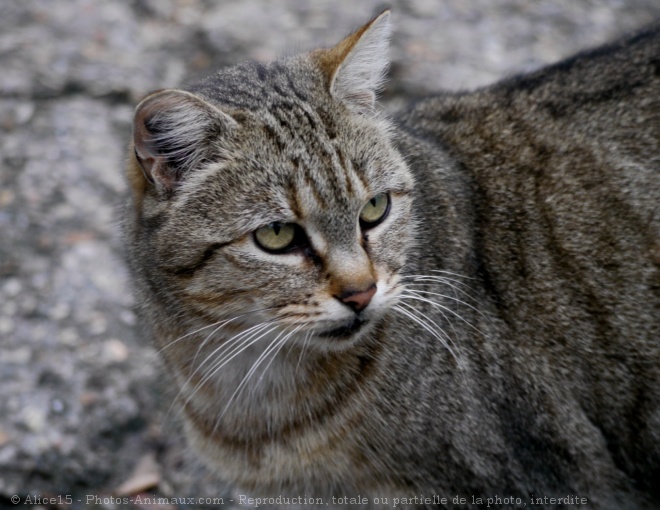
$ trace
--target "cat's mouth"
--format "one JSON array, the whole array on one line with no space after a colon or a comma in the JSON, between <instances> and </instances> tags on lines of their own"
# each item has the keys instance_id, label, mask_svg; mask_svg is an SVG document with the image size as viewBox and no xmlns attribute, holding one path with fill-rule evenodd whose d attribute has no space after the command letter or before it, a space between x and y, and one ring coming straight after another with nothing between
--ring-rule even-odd
<instances>
[{"instance_id":1,"label":"cat's mouth","mask_svg":"<svg viewBox=\"0 0 660 510\"><path fill-rule=\"evenodd\" d=\"M351 323L334 329L322 332L317 335L324 338L345 339L350 338L358 332L368 321L362 317L356 316Z\"/></svg>"}]
</instances>

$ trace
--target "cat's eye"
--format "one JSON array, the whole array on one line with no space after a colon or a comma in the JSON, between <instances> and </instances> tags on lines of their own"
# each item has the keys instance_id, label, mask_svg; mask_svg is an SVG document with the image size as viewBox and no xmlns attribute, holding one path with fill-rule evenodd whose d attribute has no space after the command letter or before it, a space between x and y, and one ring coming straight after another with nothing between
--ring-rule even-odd
<instances>
[{"instance_id":1,"label":"cat's eye","mask_svg":"<svg viewBox=\"0 0 660 510\"><path fill-rule=\"evenodd\" d=\"M265 250L271 252L276 252L280 253L302 245L306 238L300 226L292 223L283 223L275 222L260 228L254 232L254 237L258 245Z\"/></svg>"},{"instance_id":2,"label":"cat's eye","mask_svg":"<svg viewBox=\"0 0 660 510\"><path fill-rule=\"evenodd\" d=\"M384 220L389 213L390 205L390 199L388 193L382 193L375 196L366 203L362 209L359 216L360 221L362 228L370 228L375 226Z\"/></svg>"}]
</instances>

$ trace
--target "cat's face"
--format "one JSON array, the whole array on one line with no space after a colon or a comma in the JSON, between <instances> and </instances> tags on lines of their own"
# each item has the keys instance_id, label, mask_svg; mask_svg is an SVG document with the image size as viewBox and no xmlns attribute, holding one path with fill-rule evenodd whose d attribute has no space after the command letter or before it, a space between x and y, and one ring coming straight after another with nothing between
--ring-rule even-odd
<instances>
[{"instance_id":1,"label":"cat's face","mask_svg":"<svg viewBox=\"0 0 660 510\"><path fill-rule=\"evenodd\" d=\"M412 176L389 138L387 125L374 110L372 89L343 90L355 86L355 76L343 76L326 52L269 65L243 65L226 71L189 92L164 91L146 98L137 110L135 129L136 164L146 179L136 170L132 178L146 224L157 225L142 236L143 255L152 261L146 274L178 303L177 313L194 327L229 321L227 329L262 331L305 342L323 349L337 349L351 344L370 331L397 300L400 274L413 238L411 207ZM343 72L357 74L365 69L350 69L350 61Z\"/></svg>"},{"instance_id":2,"label":"cat's face","mask_svg":"<svg viewBox=\"0 0 660 510\"><path fill-rule=\"evenodd\" d=\"M411 242L410 196L412 180L403 161L391 147L385 130L358 119L331 133L319 128L320 116L306 105L307 111L292 105L285 111L271 111L266 121L262 112L243 115L231 136L231 151L225 150L222 160L202 166L181 183L168 197L157 199L163 225L151 235L152 255L166 271L174 292L191 310L217 320L237 318L234 322L252 326L273 321L284 334L295 331L291 338L313 338L313 344L328 348L340 347L369 331L397 299L399 274ZM309 124L319 122L315 130Z\"/></svg>"}]
</instances>

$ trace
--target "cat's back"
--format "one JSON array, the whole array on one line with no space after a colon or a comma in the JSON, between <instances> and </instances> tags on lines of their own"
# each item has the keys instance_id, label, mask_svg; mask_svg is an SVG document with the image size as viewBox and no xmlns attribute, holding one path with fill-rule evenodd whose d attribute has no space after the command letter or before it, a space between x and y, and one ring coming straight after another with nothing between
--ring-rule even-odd
<instances>
[{"instance_id":1,"label":"cat's back","mask_svg":"<svg viewBox=\"0 0 660 510\"><path fill-rule=\"evenodd\" d=\"M449 152L470 184L470 198L474 208L474 238L477 272L502 325L502 351L520 360L520 369L530 374L549 369L544 385L560 392L569 387L575 401L558 407L565 418L582 414L603 433L618 467L635 475L649 491L660 471L660 451L655 433L660 426L660 189L660 25L649 30L528 75L512 78L473 93L441 95L418 103L403 120L403 127L419 140ZM433 180L444 172L432 163L416 167L418 180ZM442 232L441 220L426 218L430 227Z\"/></svg>"},{"instance_id":2,"label":"cat's back","mask_svg":"<svg viewBox=\"0 0 660 510\"><path fill-rule=\"evenodd\" d=\"M657 192L660 163L660 23L636 35L606 46L582 53L564 61L533 73L510 78L476 92L441 95L418 103L408 115L406 122L415 132L438 139L452 154L474 171L478 180L484 174L506 179L507 170L526 168L537 176L560 175L568 179L579 174L579 168L588 167L595 179L608 177L607 167L616 167L637 181L641 180L650 185L642 193Z\"/></svg>"},{"instance_id":3,"label":"cat's back","mask_svg":"<svg viewBox=\"0 0 660 510\"><path fill-rule=\"evenodd\" d=\"M526 288L533 295L543 294L559 279L567 279L558 289L580 286L578 302L588 308L626 307L608 316L612 321L619 312L626 317L621 323L632 327L631 318L637 319L633 330L639 338L644 324L657 324L643 337L657 341L657 332L660 280L660 24L634 36L577 56L534 73L508 79L473 93L442 95L418 103L403 122L417 136L441 147L457 161L471 185L476 216L475 234L483 268L510 306L526 307ZM422 173L433 174L434 168L421 168Z\"/></svg>"},{"instance_id":4,"label":"cat's back","mask_svg":"<svg viewBox=\"0 0 660 510\"><path fill-rule=\"evenodd\" d=\"M469 93L443 94L418 102L407 116L406 123L419 133L439 135L455 150L462 151L474 146L473 155L487 147L490 151L506 150L507 158L524 155L524 135L532 136L541 129L548 144L554 136L556 142L566 146L570 137L581 136L585 138L572 141L590 144L619 141L638 146L640 150L659 147L660 141L660 23L637 34L608 45L578 54L571 58L529 74L511 77L491 86ZM520 149L512 154L509 149L516 147Z\"/></svg>"}]
</instances>

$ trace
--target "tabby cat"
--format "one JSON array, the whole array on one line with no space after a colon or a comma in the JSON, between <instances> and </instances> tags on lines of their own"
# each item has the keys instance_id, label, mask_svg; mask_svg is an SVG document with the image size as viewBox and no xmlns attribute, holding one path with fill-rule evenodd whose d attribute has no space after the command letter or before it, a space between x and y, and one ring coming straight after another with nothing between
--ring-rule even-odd
<instances>
[{"instance_id":1,"label":"tabby cat","mask_svg":"<svg viewBox=\"0 0 660 510\"><path fill-rule=\"evenodd\" d=\"M446 93L417 102L393 121L380 112L375 101L388 65L389 15L387 10L334 47L268 63L247 63L228 68L185 90L162 90L147 96L136 109L128 175L133 192L126 218L126 243L142 317L164 359L167 385L176 388L189 439L218 474L257 497L302 496L339 504L339 497L360 495L367 506L400 503L435 507L455 507L480 508L490 498L503 498L500 508L569 507L568 495L592 509L660 508L660 29L655 28L561 63L469 93Z\"/></svg>"}]
</instances>

